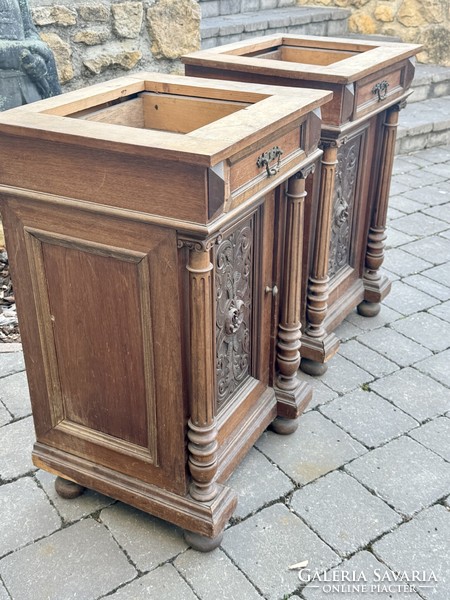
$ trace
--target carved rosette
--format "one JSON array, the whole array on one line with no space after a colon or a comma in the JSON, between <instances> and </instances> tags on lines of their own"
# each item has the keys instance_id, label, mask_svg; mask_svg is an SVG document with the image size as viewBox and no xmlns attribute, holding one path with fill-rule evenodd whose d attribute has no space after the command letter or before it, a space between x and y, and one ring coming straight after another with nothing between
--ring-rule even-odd
<instances>
[{"instance_id":1,"label":"carved rosette","mask_svg":"<svg viewBox=\"0 0 450 600\"><path fill-rule=\"evenodd\" d=\"M357 177L361 142L361 135L344 144L338 149L337 160L338 160L335 178L335 189L333 203L333 211L331 225L331 234L329 254L328 274L330 278L336 275L340 269L349 264L350 254L351 232L355 201Z\"/></svg>"},{"instance_id":2,"label":"carved rosette","mask_svg":"<svg viewBox=\"0 0 450 600\"><path fill-rule=\"evenodd\" d=\"M216 266L215 273L216 305L216 360L217 382L217 406L218 410L222 408L249 375L251 351L251 318L253 275L253 221L249 220L233 231L221 241L217 248L215 259Z\"/></svg>"}]
</instances>

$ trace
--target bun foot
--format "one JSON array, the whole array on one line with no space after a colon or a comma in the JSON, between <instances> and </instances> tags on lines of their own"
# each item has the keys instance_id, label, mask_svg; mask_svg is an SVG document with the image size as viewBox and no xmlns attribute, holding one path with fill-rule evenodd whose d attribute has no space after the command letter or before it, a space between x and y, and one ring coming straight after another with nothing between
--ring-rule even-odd
<instances>
[{"instance_id":1,"label":"bun foot","mask_svg":"<svg viewBox=\"0 0 450 600\"><path fill-rule=\"evenodd\" d=\"M380 311L381 307L380 303L369 302L367 301L362 301L357 307L357 311L361 316L368 317L373 317L377 315Z\"/></svg>"},{"instance_id":2,"label":"bun foot","mask_svg":"<svg viewBox=\"0 0 450 600\"><path fill-rule=\"evenodd\" d=\"M303 372L312 376L321 376L326 372L328 367L326 363L323 363L305 358L301 358L300 368Z\"/></svg>"},{"instance_id":3,"label":"bun foot","mask_svg":"<svg viewBox=\"0 0 450 600\"><path fill-rule=\"evenodd\" d=\"M65 499L73 499L83 494L85 488L77 483L62 478L58 476L55 481L55 490L59 496Z\"/></svg>"},{"instance_id":4,"label":"bun foot","mask_svg":"<svg viewBox=\"0 0 450 600\"><path fill-rule=\"evenodd\" d=\"M219 546L222 540L223 536L223 532L214 538L210 538L196 533L185 530L184 535L185 541L194 549L200 552L209 552L213 550Z\"/></svg>"},{"instance_id":5,"label":"bun foot","mask_svg":"<svg viewBox=\"0 0 450 600\"><path fill-rule=\"evenodd\" d=\"M290 419L281 417L277 417L271 424L271 429L276 433L280 435L289 435L293 433L297 430L299 423L299 418L294 419Z\"/></svg>"}]
</instances>

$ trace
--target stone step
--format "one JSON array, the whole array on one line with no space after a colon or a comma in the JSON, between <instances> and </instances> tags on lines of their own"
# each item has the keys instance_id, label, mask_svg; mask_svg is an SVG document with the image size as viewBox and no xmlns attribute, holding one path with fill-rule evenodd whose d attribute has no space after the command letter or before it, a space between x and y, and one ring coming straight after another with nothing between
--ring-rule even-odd
<instances>
[{"instance_id":1,"label":"stone step","mask_svg":"<svg viewBox=\"0 0 450 600\"><path fill-rule=\"evenodd\" d=\"M202 18L208 18L226 15L260 11L265 10L290 7L296 6L298 0L199 0L202 16Z\"/></svg>"},{"instance_id":2,"label":"stone step","mask_svg":"<svg viewBox=\"0 0 450 600\"><path fill-rule=\"evenodd\" d=\"M435 65L416 64L416 71L412 87L414 92L410 97L408 103L415 103L423 101L427 99L436 98L450 95L450 67Z\"/></svg>"},{"instance_id":3,"label":"stone step","mask_svg":"<svg viewBox=\"0 0 450 600\"><path fill-rule=\"evenodd\" d=\"M246 39L255 36L269 35L276 33L294 33L310 35L333 36L341 36L347 34L347 20L351 12L345 9L314 7L294 7L281 7L268 10L262 10L202 18L201 26L202 48L205 49Z\"/></svg>"},{"instance_id":4,"label":"stone step","mask_svg":"<svg viewBox=\"0 0 450 600\"><path fill-rule=\"evenodd\" d=\"M409 104L404 110L400 112L400 118L397 136L396 150L397 154L405 154L423 149L437 146L450 144L450 95L440 97L430 98Z\"/></svg>"}]
</instances>

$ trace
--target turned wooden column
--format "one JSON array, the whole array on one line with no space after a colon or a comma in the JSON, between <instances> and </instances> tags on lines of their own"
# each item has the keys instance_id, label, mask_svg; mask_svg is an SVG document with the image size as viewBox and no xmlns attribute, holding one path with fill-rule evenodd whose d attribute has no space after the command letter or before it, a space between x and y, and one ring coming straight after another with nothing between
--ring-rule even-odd
<instances>
[{"instance_id":1,"label":"turned wooden column","mask_svg":"<svg viewBox=\"0 0 450 600\"><path fill-rule=\"evenodd\" d=\"M321 163L321 179L315 235L315 248L308 283L306 307L305 343L309 346L316 347L321 347L321 341L327 333L322 325L327 313L329 289L329 256L331 232L331 225L334 195L335 175L337 162L338 142L323 142L322 147L324 151ZM312 360L302 358L302 370L315 375L326 370L326 366Z\"/></svg>"},{"instance_id":2,"label":"turned wooden column","mask_svg":"<svg viewBox=\"0 0 450 600\"><path fill-rule=\"evenodd\" d=\"M369 317L374 316L380 312L380 303L389 292L391 284L387 277L381 275L379 271L383 263L386 234L386 225L391 179L394 159L396 138L398 124L399 112L406 104L405 102L393 106L386 111L385 120L383 127L383 135L380 162L381 166L379 175L377 188L368 236L368 240L365 258L365 269L363 281L365 290L364 300L357 306L359 314Z\"/></svg>"},{"instance_id":3,"label":"turned wooden column","mask_svg":"<svg viewBox=\"0 0 450 600\"><path fill-rule=\"evenodd\" d=\"M301 329L302 258L303 250L304 220L304 201L307 194L305 190L305 179L314 169L314 164L297 174L289 180L286 196L287 200L283 279L280 304L280 317L278 329L277 352L276 356L277 372L275 393L278 401L278 411L279 417L274 421L273 428L279 433L287 434L295 431L298 425L296 420L309 402L312 392L309 386L297 378L297 371L300 365Z\"/></svg>"},{"instance_id":4,"label":"turned wooden column","mask_svg":"<svg viewBox=\"0 0 450 600\"><path fill-rule=\"evenodd\" d=\"M189 263L187 267L189 272L190 304L190 418L188 422L189 454L188 464L192 478L190 493L193 498L202 502L211 501L217 494L217 486L214 481L217 468L217 429L214 414L214 375L213 368L215 364L212 319L213 309L212 286L212 266L209 250L199 249L195 246L189 253Z\"/></svg>"}]
</instances>

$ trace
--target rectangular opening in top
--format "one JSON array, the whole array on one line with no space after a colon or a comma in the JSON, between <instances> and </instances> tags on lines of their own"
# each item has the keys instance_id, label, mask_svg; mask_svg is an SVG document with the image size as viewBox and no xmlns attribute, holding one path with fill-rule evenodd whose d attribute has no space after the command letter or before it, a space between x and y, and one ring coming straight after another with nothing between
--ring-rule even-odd
<instances>
[{"instance_id":1,"label":"rectangular opening in top","mask_svg":"<svg viewBox=\"0 0 450 600\"><path fill-rule=\"evenodd\" d=\"M240 55L247 57L260 58L305 64L324 66L328 66L366 51L372 49L372 46L362 50L360 45L357 50L333 48L301 46L284 44L247 53Z\"/></svg>"},{"instance_id":2,"label":"rectangular opening in top","mask_svg":"<svg viewBox=\"0 0 450 600\"><path fill-rule=\"evenodd\" d=\"M144 129L186 134L246 107L249 103L234 101L210 99L197 97L150 92L142 92L130 96L67 115L67 117Z\"/></svg>"}]
</instances>

